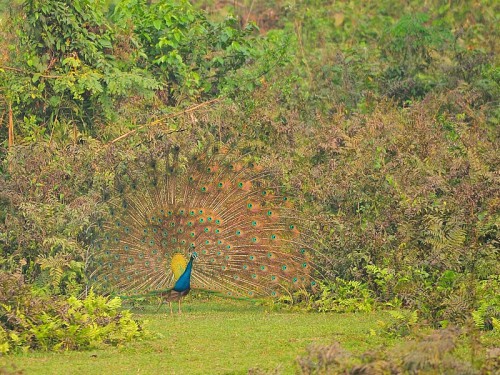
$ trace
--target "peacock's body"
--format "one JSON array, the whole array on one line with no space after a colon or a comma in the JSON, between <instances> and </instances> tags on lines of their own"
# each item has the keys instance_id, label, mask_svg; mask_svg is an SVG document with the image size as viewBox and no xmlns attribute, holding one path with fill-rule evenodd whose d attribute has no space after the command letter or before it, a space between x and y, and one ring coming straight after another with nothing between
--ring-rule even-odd
<instances>
[{"instance_id":1,"label":"peacock's body","mask_svg":"<svg viewBox=\"0 0 500 375\"><path fill-rule=\"evenodd\" d=\"M103 224L104 239L95 255L95 271L92 278L95 283L119 293L139 294L158 290L168 300L179 299L193 287L219 292L229 296L277 296L295 289L314 285L314 267L311 261L310 250L295 223L287 198L283 196L268 172L241 158L235 160L223 152L191 160L189 169L181 168L178 150L166 152L162 159L147 162L135 169L128 166L117 173L114 197L109 200L109 217ZM191 254L198 255L193 263Z\"/></svg>"}]
</instances>

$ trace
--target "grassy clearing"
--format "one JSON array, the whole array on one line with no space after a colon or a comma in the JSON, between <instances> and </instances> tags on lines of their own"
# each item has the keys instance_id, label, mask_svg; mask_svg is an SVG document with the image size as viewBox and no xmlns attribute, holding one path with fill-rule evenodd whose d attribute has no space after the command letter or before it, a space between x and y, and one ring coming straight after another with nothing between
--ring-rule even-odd
<instances>
[{"instance_id":1,"label":"grassy clearing","mask_svg":"<svg viewBox=\"0 0 500 375\"><path fill-rule=\"evenodd\" d=\"M380 345L392 345L396 342L368 334L370 329L376 327L376 322L381 318L380 313L364 314L324 314L297 312L273 312L248 301L227 301L193 302L185 305L181 316L176 315L172 317L163 310L158 314L147 311L140 312L141 318L147 321L147 326L153 338L119 348L108 348L84 352L42 353L19 354L0 358L0 367L22 369L27 374L231 374L242 374L253 368L272 370L279 367L283 374L296 373L296 357L304 354L307 346L312 343L327 343L338 340L344 348L358 352Z\"/></svg>"}]
</instances>

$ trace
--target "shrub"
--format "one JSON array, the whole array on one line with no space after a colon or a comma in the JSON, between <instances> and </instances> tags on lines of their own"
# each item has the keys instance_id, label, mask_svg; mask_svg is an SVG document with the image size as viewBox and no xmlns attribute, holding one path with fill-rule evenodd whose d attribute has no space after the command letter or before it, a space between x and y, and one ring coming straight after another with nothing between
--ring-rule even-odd
<instances>
[{"instance_id":1,"label":"shrub","mask_svg":"<svg viewBox=\"0 0 500 375\"><path fill-rule=\"evenodd\" d=\"M2 287L0 293L0 353L4 354L21 350L37 349L42 350L68 350L87 349L103 345L119 345L143 336L143 330L138 322L133 319L130 312L120 310L121 302L119 298L109 298L95 295L92 291L84 298L80 300L75 297L66 298L39 294L32 291L30 286L25 284L21 274L10 274L0 271L0 283Z\"/></svg>"},{"instance_id":2,"label":"shrub","mask_svg":"<svg viewBox=\"0 0 500 375\"><path fill-rule=\"evenodd\" d=\"M302 374L418 374L476 374L480 373L472 364L459 358L457 353L459 338L459 331L451 329L434 332L417 340L402 344L392 349L380 349L360 354L354 354L344 349L337 343L329 345L316 345L309 347L307 355L299 358L298 363ZM495 364L488 358L483 364L482 370L486 371Z\"/></svg>"}]
</instances>

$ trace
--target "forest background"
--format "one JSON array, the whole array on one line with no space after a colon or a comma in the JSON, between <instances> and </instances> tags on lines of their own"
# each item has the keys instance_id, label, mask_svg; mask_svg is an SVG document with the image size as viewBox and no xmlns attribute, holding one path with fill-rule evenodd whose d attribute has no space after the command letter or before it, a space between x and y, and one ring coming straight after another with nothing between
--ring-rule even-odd
<instances>
[{"instance_id":1,"label":"forest background","mask_svg":"<svg viewBox=\"0 0 500 375\"><path fill-rule=\"evenodd\" d=\"M110 318L119 311L117 303L88 293L87 275L105 192L112 187L121 162L139 160L148 169L167 143L180 145L185 155L205 149L208 145L227 144L272 169L306 218L313 218L317 250L328 256L330 272L318 295L298 296L280 303L318 311L370 311L379 307L400 309L388 331L401 336L413 325L437 328L470 326L480 332L488 332L482 344L492 346L500 331L499 192L499 116L500 72L498 63L499 7L496 1L290 1L180 1L102 0L49 1L31 0L0 3L0 354L28 348L83 348L96 340L119 343L140 335L140 328L130 315L123 314L121 324ZM83 307L82 302L115 324L113 340L105 333L74 338L49 337L49 315L81 324L76 316L64 316ZM32 331L34 321L48 329ZM46 300L54 302L47 311Z\"/></svg>"}]
</instances>

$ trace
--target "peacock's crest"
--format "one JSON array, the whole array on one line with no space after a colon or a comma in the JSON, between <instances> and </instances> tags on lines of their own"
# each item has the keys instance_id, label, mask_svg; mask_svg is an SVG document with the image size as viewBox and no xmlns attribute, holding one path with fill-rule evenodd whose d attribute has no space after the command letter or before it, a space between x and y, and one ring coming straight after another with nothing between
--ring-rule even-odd
<instances>
[{"instance_id":1,"label":"peacock's crest","mask_svg":"<svg viewBox=\"0 0 500 375\"><path fill-rule=\"evenodd\" d=\"M168 149L161 159L152 159L147 163L131 168L131 163L117 171L114 190L108 202L109 216L102 225L103 241L98 245L94 260L95 270L92 279L95 283L122 293L140 293L171 288L186 268L190 254L196 250L198 257L192 270L191 287L217 291L230 296L276 296L293 289L315 285L315 269L311 257L312 252L298 226L290 203L268 171L242 157L236 158L223 151L194 158L189 163L189 168L183 168L179 161L179 149Z\"/></svg>"}]
</instances>

